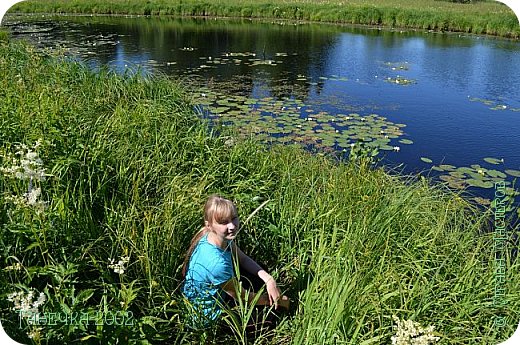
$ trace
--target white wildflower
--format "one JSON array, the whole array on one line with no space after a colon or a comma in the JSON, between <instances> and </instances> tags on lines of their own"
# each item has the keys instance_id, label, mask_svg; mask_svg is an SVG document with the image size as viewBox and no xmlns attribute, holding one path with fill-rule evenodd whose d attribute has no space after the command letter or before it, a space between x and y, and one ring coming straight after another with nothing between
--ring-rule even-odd
<instances>
[{"instance_id":1,"label":"white wildflower","mask_svg":"<svg viewBox=\"0 0 520 345\"><path fill-rule=\"evenodd\" d=\"M43 162L35 150L41 146L43 140L39 139L35 144L33 148L29 148L26 144L16 145L16 151L14 155L20 158L16 158L9 154L5 159L4 164L11 165L7 167L1 167L0 170L4 175L13 177L24 180L30 179L31 181L35 180L37 181L44 180L47 175L43 166Z\"/></svg>"},{"instance_id":2,"label":"white wildflower","mask_svg":"<svg viewBox=\"0 0 520 345\"><path fill-rule=\"evenodd\" d=\"M28 205L33 206L37 205L37 200L38 198L41 194L41 188L35 188L37 189L33 189L29 192L24 194L25 199L26 197L27 203Z\"/></svg>"},{"instance_id":3,"label":"white wildflower","mask_svg":"<svg viewBox=\"0 0 520 345\"><path fill-rule=\"evenodd\" d=\"M27 206L26 202L26 198L24 197L13 195L11 196L6 196L5 198L6 202L9 202L19 207L23 207Z\"/></svg>"},{"instance_id":4,"label":"white wildflower","mask_svg":"<svg viewBox=\"0 0 520 345\"><path fill-rule=\"evenodd\" d=\"M407 320L401 321L397 316L393 315L392 317L397 324L393 327L396 331L395 335L391 337L392 345L427 345L434 344L441 338L433 335L434 327L435 326L431 326L424 328L418 323L411 320Z\"/></svg>"},{"instance_id":5,"label":"white wildflower","mask_svg":"<svg viewBox=\"0 0 520 345\"><path fill-rule=\"evenodd\" d=\"M125 267L128 262L129 262L130 258L129 256L122 256L118 262L116 263L115 264L115 259L109 258L110 264L107 266L112 269L113 269L115 273L119 274L123 274L125 271Z\"/></svg>"},{"instance_id":6,"label":"white wildflower","mask_svg":"<svg viewBox=\"0 0 520 345\"><path fill-rule=\"evenodd\" d=\"M37 162L41 164L41 160L39 158L37 153L33 151L29 150L26 154L26 156L27 160Z\"/></svg>"},{"instance_id":7,"label":"white wildflower","mask_svg":"<svg viewBox=\"0 0 520 345\"><path fill-rule=\"evenodd\" d=\"M29 332L27 334L29 338L35 340L35 341L39 341L41 337L41 331L44 329L41 327L38 327L34 328Z\"/></svg>"},{"instance_id":8,"label":"white wildflower","mask_svg":"<svg viewBox=\"0 0 520 345\"><path fill-rule=\"evenodd\" d=\"M40 293L38 298L34 301L33 300L35 292L31 289L26 295L23 291L14 292L8 295L7 299L14 304L13 310L17 311L23 316L28 317L39 313L38 308L46 301L46 297L43 292Z\"/></svg>"}]
</instances>

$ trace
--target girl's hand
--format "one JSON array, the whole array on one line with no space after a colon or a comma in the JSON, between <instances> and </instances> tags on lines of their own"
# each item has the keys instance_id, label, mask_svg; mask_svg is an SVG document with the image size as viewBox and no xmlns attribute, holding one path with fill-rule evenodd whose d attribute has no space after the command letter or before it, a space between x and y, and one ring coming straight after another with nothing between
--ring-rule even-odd
<instances>
[{"instance_id":1,"label":"girl's hand","mask_svg":"<svg viewBox=\"0 0 520 345\"><path fill-rule=\"evenodd\" d=\"M269 299L269 303L271 306L274 302L275 309L277 309L279 304L281 306L284 308L288 309L289 307L290 302L287 296L282 296L280 291L274 279L270 279L266 284L267 288L267 291Z\"/></svg>"},{"instance_id":2,"label":"girl's hand","mask_svg":"<svg viewBox=\"0 0 520 345\"><path fill-rule=\"evenodd\" d=\"M269 305L272 305L274 302L275 308L276 310L278 306L278 298L279 300L281 294L279 289L274 279L272 278L266 282L267 291L269 298Z\"/></svg>"}]
</instances>

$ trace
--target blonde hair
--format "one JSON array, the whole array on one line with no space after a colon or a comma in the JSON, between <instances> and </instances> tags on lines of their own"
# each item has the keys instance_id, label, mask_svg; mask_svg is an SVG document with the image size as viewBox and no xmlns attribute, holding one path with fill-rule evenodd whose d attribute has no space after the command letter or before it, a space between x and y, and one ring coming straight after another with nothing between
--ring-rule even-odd
<instances>
[{"instance_id":1,"label":"blonde hair","mask_svg":"<svg viewBox=\"0 0 520 345\"><path fill-rule=\"evenodd\" d=\"M218 195L211 195L206 202L204 208L204 225L195 235L192 239L188 250L185 257L182 269L182 274L185 278L191 256L196 246L200 240L209 230L208 226L206 226L206 223L211 224L215 221L219 223L226 223L231 222L233 218L237 217L237 212L236 207L233 202Z\"/></svg>"}]
</instances>

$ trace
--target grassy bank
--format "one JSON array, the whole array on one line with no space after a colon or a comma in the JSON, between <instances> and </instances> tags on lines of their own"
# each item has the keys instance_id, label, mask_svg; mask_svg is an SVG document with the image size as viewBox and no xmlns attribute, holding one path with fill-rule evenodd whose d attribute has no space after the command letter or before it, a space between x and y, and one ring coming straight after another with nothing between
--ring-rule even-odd
<instances>
[{"instance_id":1,"label":"grassy bank","mask_svg":"<svg viewBox=\"0 0 520 345\"><path fill-rule=\"evenodd\" d=\"M425 30L452 31L520 38L520 27L517 18L507 6L493 1L477 2L465 4L431 0L391 0L387 1L365 0L356 0L344 1L334 0L314 1L296 0L272 1L234 0L222 1L186 0L182 1L160 0L143 1L133 0L86 1L82 0L56 0L48 1L41 0L37 1L24 1L12 7L9 12L31 12L101 14L161 15L190 16L209 16L259 18L270 18L355 24L379 25L387 27L415 28Z\"/></svg>"},{"instance_id":2,"label":"grassy bank","mask_svg":"<svg viewBox=\"0 0 520 345\"><path fill-rule=\"evenodd\" d=\"M263 332L256 340L256 344L388 344L395 333L392 315L433 326L441 344L497 343L511 336L518 323L520 302L518 263L507 260L505 308L493 304L495 283L493 235L480 232L485 226L485 215L470 207L464 200L422 180L417 181L371 169L364 163L342 163L289 146L276 146L269 149L250 140L240 140L230 133L215 133L191 111L190 97L180 84L166 79L116 75L106 70L94 72L77 63L68 62L59 56L47 56L33 52L30 47L4 41L0 46L1 83L0 96L0 143L2 174L0 178L0 304L2 327L20 342L69 343L81 339L92 344L121 342L126 343L199 343L202 337L209 343L254 342L243 338L237 326L235 333L203 335L191 332L185 325L185 312L180 293L180 265L191 238L202 222L202 206L208 195L217 192L235 200L243 220L265 200L269 200L240 232L238 243L253 257L269 266L294 305L273 332ZM132 312L132 324L77 324L33 325L23 318L20 324L12 292L28 292L31 288L37 297L42 291L46 300L36 308L41 312L84 313ZM28 175L33 176L32 189L40 188L42 193L32 200L22 195L28 192ZM503 328L493 325L496 314L508 320ZM18 164L31 168L19 174L7 169ZM121 260L117 274L114 265L122 257L129 257Z\"/></svg>"}]
</instances>

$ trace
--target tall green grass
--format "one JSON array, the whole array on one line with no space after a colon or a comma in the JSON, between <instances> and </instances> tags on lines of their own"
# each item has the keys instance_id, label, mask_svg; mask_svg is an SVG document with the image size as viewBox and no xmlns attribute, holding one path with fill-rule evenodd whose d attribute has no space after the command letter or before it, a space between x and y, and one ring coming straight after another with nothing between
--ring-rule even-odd
<instances>
[{"instance_id":1,"label":"tall green grass","mask_svg":"<svg viewBox=\"0 0 520 345\"><path fill-rule=\"evenodd\" d=\"M3 41L0 45L1 82L0 97L0 146L3 153L14 151L16 142L31 146L40 138L45 139L39 154L51 177L39 184L48 207L40 215L29 208L19 209L8 201L6 196L25 193L28 182L0 176L0 262L2 269L19 261L25 267L21 271L1 269L0 304L2 324L8 333L20 341L38 343L26 335L37 330L25 322L20 330L18 317L5 297L10 293L30 288L45 292L47 301L41 310L86 312L123 310L134 312L134 326L109 325L81 327L66 325L45 326L39 335L41 341L69 343L83 338L94 343L115 343L116 339L156 343L223 342L290 344L388 344L393 333L391 315L435 326L443 344L497 343L511 336L518 322L520 304L518 263L508 259L506 307L493 306L494 274L492 234L482 232L490 215L476 209L441 186L430 186L427 180L393 176L364 162L338 162L327 156L313 155L293 146L264 146L209 126L193 112L186 82L174 82L162 77L145 77L129 73L119 76L104 68L94 71L60 56L37 53L29 46ZM270 267L281 288L293 299L293 307L272 332L262 332L256 339L214 329L202 334L189 330L180 290L180 268L191 237L201 227L203 202L213 192L233 198L243 220L265 200L269 200L242 230L237 241L247 254ZM131 256L124 274L117 274L109 267L111 258ZM507 317L507 326L500 328L492 325L495 314ZM246 320L232 319L236 329L243 329Z\"/></svg>"},{"instance_id":2,"label":"tall green grass","mask_svg":"<svg viewBox=\"0 0 520 345\"><path fill-rule=\"evenodd\" d=\"M495 35L514 38L520 38L520 25L515 15L506 5L493 1L478 2L465 4L431 0L391 0L387 1L363 0L342 1L338 0L315 1L295 0L283 0L264 1L242 0L220 1L187 0L178 2L169 0L138 1L134 0L87 1L83 0L33 0L19 3L11 8L11 12L85 13L92 14L172 15L179 16L210 16L260 18L271 18L355 24L378 25L389 27L404 27L425 30L469 32L468 33Z\"/></svg>"}]
</instances>

